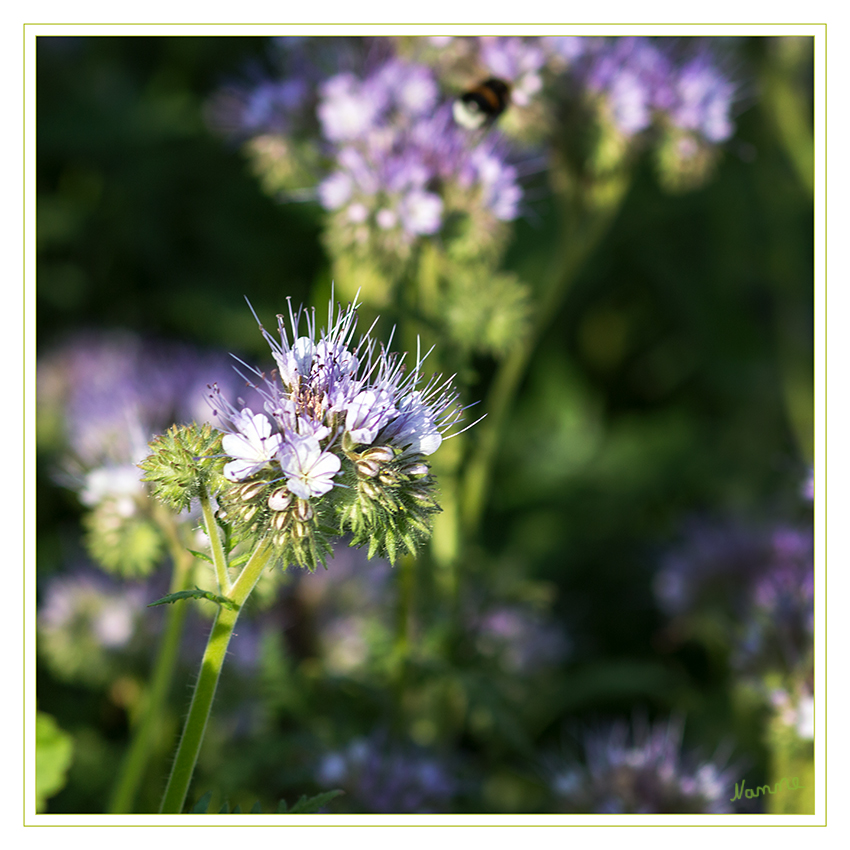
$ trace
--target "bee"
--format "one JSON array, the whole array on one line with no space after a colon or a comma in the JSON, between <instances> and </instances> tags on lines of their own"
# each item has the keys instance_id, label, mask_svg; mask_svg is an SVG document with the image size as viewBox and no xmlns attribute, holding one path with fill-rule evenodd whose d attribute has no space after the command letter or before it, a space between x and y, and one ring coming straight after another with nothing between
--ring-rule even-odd
<instances>
[{"instance_id":1,"label":"bee","mask_svg":"<svg viewBox=\"0 0 850 850\"><path fill-rule=\"evenodd\" d=\"M479 129L493 123L506 109L510 100L510 85L498 78L488 78L458 97L453 103L453 115L456 122L461 126L471 130Z\"/></svg>"}]
</instances>

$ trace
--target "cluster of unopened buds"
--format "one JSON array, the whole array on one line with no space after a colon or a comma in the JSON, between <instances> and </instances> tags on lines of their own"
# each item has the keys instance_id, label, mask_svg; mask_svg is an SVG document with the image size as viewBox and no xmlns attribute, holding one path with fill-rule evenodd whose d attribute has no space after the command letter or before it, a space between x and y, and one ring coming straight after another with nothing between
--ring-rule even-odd
<instances>
[{"instance_id":1,"label":"cluster of unopened buds","mask_svg":"<svg viewBox=\"0 0 850 850\"><path fill-rule=\"evenodd\" d=\"M337 534L351 534L351 546L369 544L369 555L380 554L394 561L400 551L415 552L419 542L430 534L430 516L439 510L426 457L438 449L445 434L464 414L451 380L436 376L423 382L421 355L409 369L403 356L390 352L371 337L371 328L355 342L357 320L356 305L335 311L331 303L327 330L317 331L314 312L289 308L289 328L283 316L278 317L279 339L260 327L271 348L276 367L268 376L250 367L245 377L263 401L263 411L231 405L213 385L211 394L221 447L201 455L187 450L187 435L180 438L183 456L208 469L207 484L218 500L218 518L237 539L259 539L270 545L280 559L314 570L330 551L330 540ZM173 450L162 437L143 466L156 494L178 507L176 496L185 499L192 489L191 481L175 482Z\"/></svg>"}]
</instances>

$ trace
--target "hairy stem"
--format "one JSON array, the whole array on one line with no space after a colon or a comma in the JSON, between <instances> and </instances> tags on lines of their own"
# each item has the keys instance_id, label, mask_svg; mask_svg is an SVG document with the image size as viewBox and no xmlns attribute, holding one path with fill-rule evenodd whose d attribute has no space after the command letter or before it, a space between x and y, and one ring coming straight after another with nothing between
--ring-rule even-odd
<instances>
[{"instance_id":1,"label":"hairy stem","mask_svg":"<svg viewBox=\"0 0 850 850\"><path fill-rule=\"evenodd\" d=\"M202 743L229 642L241 608L270 560L272 552L269 545L262 540L257 546L231 589L229 596L236 604L233 610L220 607L207 644L188 714L159 813L180 813L183 809Z\"/></svg>"},{"instance_id":2,"label":"hairy stem","mask_svg":"<svg viewBox=\"0 0 850 850\"><path fill-rule=\"evenodd\" d=\"M227 571L227 562L220 536L220 532L214 514L208 493L205 488L200 496L200 501L205 524L210 543L214 565L219 587L219 594L227 596L230 590L230 581Z\"/></svg>"}]
</instances>

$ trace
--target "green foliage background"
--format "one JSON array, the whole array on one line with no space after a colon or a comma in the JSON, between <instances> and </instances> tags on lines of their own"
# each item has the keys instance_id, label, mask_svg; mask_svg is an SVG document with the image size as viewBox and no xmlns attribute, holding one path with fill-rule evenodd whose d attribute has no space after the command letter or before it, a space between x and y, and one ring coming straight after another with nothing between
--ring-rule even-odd
<instances>
[{"instance_id":1,"label":"green foliage background","mask_svg":"<svg viewBox=\"0 0 850 850\"><path fill-rule=\"evenodd\" d=\"M668 645L650 584L661 554L690 515L733 516L752 521L796 514L800 484L812 459L813 281L813 205L770 96L771 82L783 75L783 60L764 38L742 44L748 90L737 128L713 179L702 189L683 195L664 194L645 161L609 234L583 270L536 352L511 414L471 567L470 584L508 580L546 589L576 646L566 665L519 715L483 698L476 748L486 753L481 792L471 795L470 809L535 812L542 798L527 753L559 742L564 726L646 710L650 715L687 714L686 740L709 756L721 741L732 739L756 786L768 772L763 707L736 697L727 653L701 641ZM226 349L259 364L269 357L243 296L265 317L285 309L285 298L322 305L330 288L330 270L320 242L321 210L308 203L278 203L263 194L241 155L208 132L202 115L205 97L252 61L262 65L266 43L258 38L39 38L37 50L38 254L38 351L44 353L74 329L117 327ZM368 727L383 710L383 695L365 685L322 677L282 639L265 643L261 675L246 679L226 667L221 701L253 700L263 707L263 723L237 739L214 720L196 784L248 810L258 798L269 811L281 799L317 792L309 770L310 733ZM49 811L103 811L114 761L126 742L129 719L113 689L86 690L39 672L39 703L76 741L68 785L49 802ZM38 572L42 584L79 545L80 507L50 479L50 446L42 446L39 465ZM555 232L551 197L544 196L517 226L506 264L526 281L544 273ZM433 705L451 705L452 675L470 681L488 672L456 667L441 680L445 693L418 691L424 717ZM469 397L483 397L494 363L478 360ZM183 709L183 686L174 693L174 727L163 731L160 747L167 754ZM803 116L811 116L811 79L795 81ZM152 773L143 805L155 805L162 775ZM467 731L454 741L461 750L470 745Z\"/></svg>"}]
</instances>

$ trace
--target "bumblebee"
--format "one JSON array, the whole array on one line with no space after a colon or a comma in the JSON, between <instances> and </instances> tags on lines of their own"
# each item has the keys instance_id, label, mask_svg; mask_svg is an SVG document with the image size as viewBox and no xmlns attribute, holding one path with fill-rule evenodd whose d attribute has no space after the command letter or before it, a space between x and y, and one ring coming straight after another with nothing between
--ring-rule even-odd
<instances>
[{"instance_id":1,"label":"bumblebee","mask_svg":"<svg viewBox=\"0 0 850 850\"><path fill-rule=\"evenodd\" d=\"M510 86L505 82L496 78L488 78L458 97L453 103L453 115L455 120L459 125L471 130L478 129L493 123L506 109L510 100Z\"/></svg>"}]
</instances>

